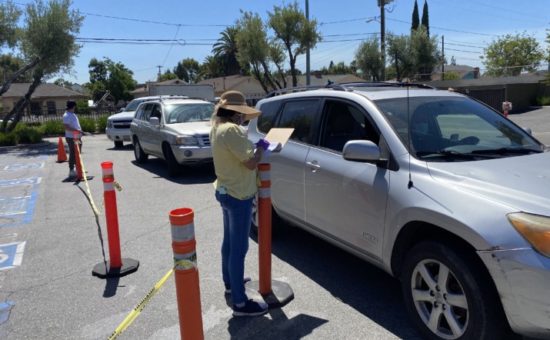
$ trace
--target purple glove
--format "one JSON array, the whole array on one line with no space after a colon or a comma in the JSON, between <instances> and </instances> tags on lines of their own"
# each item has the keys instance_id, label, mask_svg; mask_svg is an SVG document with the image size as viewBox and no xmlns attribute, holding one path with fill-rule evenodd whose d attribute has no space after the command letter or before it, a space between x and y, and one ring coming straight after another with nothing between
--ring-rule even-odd
<instances>
[{"instance_id":1,"label":"purple glove","mask_svg":"<svg viewBox=\"0 0 550 340\"><path fill-rule=\"evenodd\" d=\"M262 138L256 143L256 145L259 149L260 146L264 151L267 150L270 144L268 141Z\"/></svg>"}]
</instances>

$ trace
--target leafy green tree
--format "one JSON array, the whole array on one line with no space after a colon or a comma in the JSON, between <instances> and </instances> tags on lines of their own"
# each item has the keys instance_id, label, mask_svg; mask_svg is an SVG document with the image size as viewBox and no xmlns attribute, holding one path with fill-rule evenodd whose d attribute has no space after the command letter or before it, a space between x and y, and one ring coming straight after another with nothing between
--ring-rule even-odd
<instances>
[{"instance_id":1,"label":"leafy green tree","mask_svg":"<svg viewBox=\"0 0 550 340\"><path fill-rule=\"evenodd\" d=\"M17 23L21 15L21 11L17 7L12 1L7 1L0 4L0 48L6 46L10 48L14 47L17 42L17 36L18 30Z\"/></svg>"},{"instance_id":2,"label":"leafy green tree","mask_svg":"<svg viewBox=\"0 0 550 340\"><path fill-rule=\"evenodd\" d=\"M158 81L164 81L168 80L177 79L178 78L176 74L171 71L172 70L167 69L162 75L161 73L160 79L159 77Z\"/></svg>"},{"instance_id":3,"label":"leafy green tree","mask_svg":"<svg viewBox=\"0 0 550 340\"><path fill-rule=\"evenodd\" d=\"M213 46L212 52L214 56L221 59L223 67L223 71L224 75L232 75L241 73L241 67L237 59L237 44L236 37L239 29L235 26L228 26L225 30L221 32L221 36Z\"/></svg>"},{"instance_id":4,"label":"leafy green tree","mask_svg":"<svg viewBox=\"0 0 550 340\"><path fill-rule=\"evenodd\" d=\"M0 55L0 80L4 82L11 77L15 73L19 70L24 67L25 61L21 58L8 54ZM30 82L32 79L32 74L26 73L21 73L17 78L12 81L17 82Z\"/></svg>"},{"instance_id":5,"label":"leafy green tree","mask_svg":"<svg viewBox=\"0 0 550 340\"><path fill-rule=\"evenodd\" d=\"M129 92L136 88L137 83L133 78L133 72L127 68L121 62L115 62L108 58L104 57L102 61L95 58L90 59L89 66L90 82L86 85L92 94L92 98L96 101L100 99L105 93L107 90L113 96L116 102L120 100L128 100L132 99L132 95Z\"/></svg>"},{"instance_id":6,"label":"leafy green tree","mask_svg":"<svg viewBox=\"0 0 550 340\"><path fill-rule=\"evenodd\" d=\"M210 55L205 58L204 62L200 65L199 74L201 79L206 79L219 77L224 75L223 63L222 59L213 55Z\"/></svg>"},{"instance_id":7,"label":"leafy green tree","mask_svg":"<svg viewBox=\"0 0 550 340\"><path fill-rule=\"evenodd\" d=\"M535 71L544 58L544 53L536 39L523 33L513 35L509 34L500 37L493 41L484 51L483 62L487 69L486 74L493 76L517 76L523 71Z\"/></svg>"},{"instance_id":8,"label":"leafy green tree","mask_svg":"<svg viewBox=\"0 0 550 340\"><path fill-rule=\"evenodd\" d=\"M411 43L411 39L409 36L388 34L387 55L391 65L392 65L394 74L398 81L400 81L404 78L410 78L415 74L414 67L415 63Z\"/></svg>"},{"instance_id":9,"label":"leafy green tree","mask_svg":"<svg viewBox=\"0 0 550 340\"><path fill-rule=\"evenodd\" d=\"M305 53L308 48L314 48L317 43L322 39L317 29L317 24L316 20L307 20L304 13L299 8L296 1L293 4L282 7L274 6L273 12L268 12L269 17L268 24L275 34L275 37L280 40L286 49L289 61L292 78L292 86L297 87L296 66L296 60L298 56Z\"/></svg>"},{"instance_id":10,"label":"leafy green tree","mask_svg":"<svg viewBox=\"0 0 550 340\"><path fill-rule=\"evenodd\" d=\"M550 30L547 30L547 35L546 39L547 47L547 55L546 59L548 64L550 64ZM547 72L545 80L546 84L550 85L550 72ZM549 68L550 70L550 65Z\"/></svg>"},{"instance_id":11,"label":"leafy green tree","mask_svg":"<svg viewBox=\"0 0 550 340\"><path fill-rule=\"evenodd\" d=\"M411 45L412 55L414 59L414 71L415 69L417 79L427 81L431 80L432 71L441 59L437 44L436 37L429 37L424 27L419 27L417 30L412 32L411 37Z\"/></svg>"},{"instance_id":12,"label":"leafy green tree","mask_svg":"<svg viewBox=\"0 0 550 340\"><path fill-rule=\"evenodd\" d=\"M74 84L62 78L57 78L53 83L59 86L67 88L72 88L70 87Z\"/></svg>"},{"instance_id":13,"label":"leafy green tree","mask_svg":"<svg viewBox=\"0 0 550 340\"><path fill-rule=\"evenodd\" d=\"M421 24L426 30L428 37L430 36L429 25L429 14L427 1L425 0L424 3L423 7L423 11L421 20Z\"/></svg>"},{"instance_id":14,"label":"leafy green tree","mask_svg":"<svg viewBox=\"0 0 550 340\"><path fill-rule=\"evenodd\" d=\"M418 7L417 0L415 0L412 16L412 20L411 31L413 31L417 30L420 25L419 12Z\"/></svg>"},{"instance_id":15,"label":"leafy green tree","mask_svg":"<svg viewBox=\"0 0 550 340\"><path fill-rule=\"evenodd\" d=\"M237 21L236 25L238 32L236 37L237 41L237 58L240 65L249 65L252 74L260 83L263 89L266 93L277 88L282 88L281 82L277 80L272 71L270 65L272 64L273 58L280 59L280 56L277 51L280 48L271 46L273 42L268 40L265 26L257 13L247 12L242 12L241 18Z\"/></svg>"},{"instance_id":16,"label":"leafy green tree","mask_svg":"<svg viewBox=\"0 0 550 340\"><path fill-rule=\"evenodd\" d=\"M79 31L83 18L78 11L70 9L71 0L52 0L47 3L41 0L37 0L26 6L25 26L22 30L20 41L20 49L26 61L26 65L12 76L13 77L3 84L0 94L6 92L13 80L26 71L33 69L32 83L24 97L20 99L2 123L0 131L10 131L14 129L22 117L23 110L30 102L30 97L44 77L48 77L60 71L66 72L73 66L73 58L78 54L80 46L76 43L76 35ZM6 124L11 120L10 125Z\"/></svg>"},{"instance_id":17,"label":"leafy green tree","mask_svg":"<svg viewBox=\"0 0 550 340\"><path fill-rule=\"evenodd\" d=\"M372 37L367 40L361 43L355 55L355 59L357 63L358 68L362 71L363 76L362 77L369 80L376 81L380 79L381 70L383 66L382 63L381 54L379 45L377 37Z\"/></svg>"},{"instance_id":18,"label":"leafy green tree","mask_svg":"<svg viewBox=\"0 0 550 340\"><path fill-rule=\"evenodd\" d=\"M192 58L186 58L179 62L175 68L174 68L173 72L178 78L183 80L188 83L195 83L200 80L200 67L199 62Z\"/></svg>"},{"instance_id":19,"label":"leafy green tree","mask_svg":"<svg viewBox=\"0 0 550 340\"><path fill-rule=\"evenodd\" d=\"M458 72L454 71L449 71L444 73L444 79L447 80L456 80L460 79L460 74Z\"/></svg>"}]
</instances>

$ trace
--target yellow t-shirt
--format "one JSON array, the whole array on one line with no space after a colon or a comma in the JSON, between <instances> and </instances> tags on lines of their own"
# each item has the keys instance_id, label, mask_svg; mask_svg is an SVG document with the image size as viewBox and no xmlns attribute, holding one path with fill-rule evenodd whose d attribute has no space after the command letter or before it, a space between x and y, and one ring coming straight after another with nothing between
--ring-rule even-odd
<instances>
[{"instance_id":1,"label":"yellow t-shirt","mask_svg":"<svg viewBox=\"0 0 550 340\"><path fill-rule=\"evenodd\" d=\"M244 166L243 161L247 161L254 156L254 147L253 142L249 141L244 131L236 124L229 122L214 124L210 133L210 139L213 157L214 166L217 179L214 183L215 188L221 191L225 190L230 195L235 198L243 200L253 197L257 191L256 170L250 170Z\"/></svg>"}]
</instances>

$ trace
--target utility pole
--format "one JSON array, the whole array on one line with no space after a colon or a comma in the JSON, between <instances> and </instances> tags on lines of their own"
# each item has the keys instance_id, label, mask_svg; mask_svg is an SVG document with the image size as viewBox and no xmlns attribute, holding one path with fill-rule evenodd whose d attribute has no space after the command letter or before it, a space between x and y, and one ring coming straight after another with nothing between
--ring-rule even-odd
<instances>
[{"instance_id":1,"label":"utility pole","mask_svg":"<svg viewBox=\"0 0 550 340\"><path fill-rule=\"evenodd\" d=\"M161 71L162 65L157 65L157 66L159 70L158 69L158 74L157 81L160 81L161 77Z\"/></svg>"},{"instance_id":2,"label":"utility pole","mask_svg":"<svg viewBox=\"0 0 550 340\"><path fill-rule=\"evenodd\" d=\"M441 79L444 80L445 80L445 62L444 45L444 37L442 34L442 75Z\"/></svg>"},{"instance_id":3,"label":"utility pole","mask_svg":"<svg viewBox=\"0 0 550 340\"><path fill-rule=\"evenodd\" d=\"M310 74L310 46L308 45L306 52L306 84L308 87L311 83ZM305 11L306 19L309 23L309 1L307 0L305 0Z\"/></svg>"},{"instance_id":4,"label":"utility pole","mask_svg":"<svg viewBox=\"0 0 550 340\"><path fill-rule=\"evenodd\" d=\"M378 0L379 5L380 9L380 16L381 30L380 34L381 38L381 60L382 58L381 79L383 81L385 81L385 64L386 66L385 59L386 61L385 54L385 6L386 0Z\"/></svg>"}]
</instances>

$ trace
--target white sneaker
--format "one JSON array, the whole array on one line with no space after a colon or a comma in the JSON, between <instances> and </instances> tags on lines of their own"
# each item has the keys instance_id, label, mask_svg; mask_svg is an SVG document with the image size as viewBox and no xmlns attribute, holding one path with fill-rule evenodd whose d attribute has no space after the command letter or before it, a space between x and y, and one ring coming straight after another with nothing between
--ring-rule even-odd
<instances>
[{"instance_id":1,"label":"white sneaker","mask_svg":"<svg viewBox=\"0 0 550 340\"><path fill-rule=\"evenodd\" d=\"M69 176L70 178L78 176L77 175L75 170L70 170L69 172Z\"/></svg>"}]
</instances>

